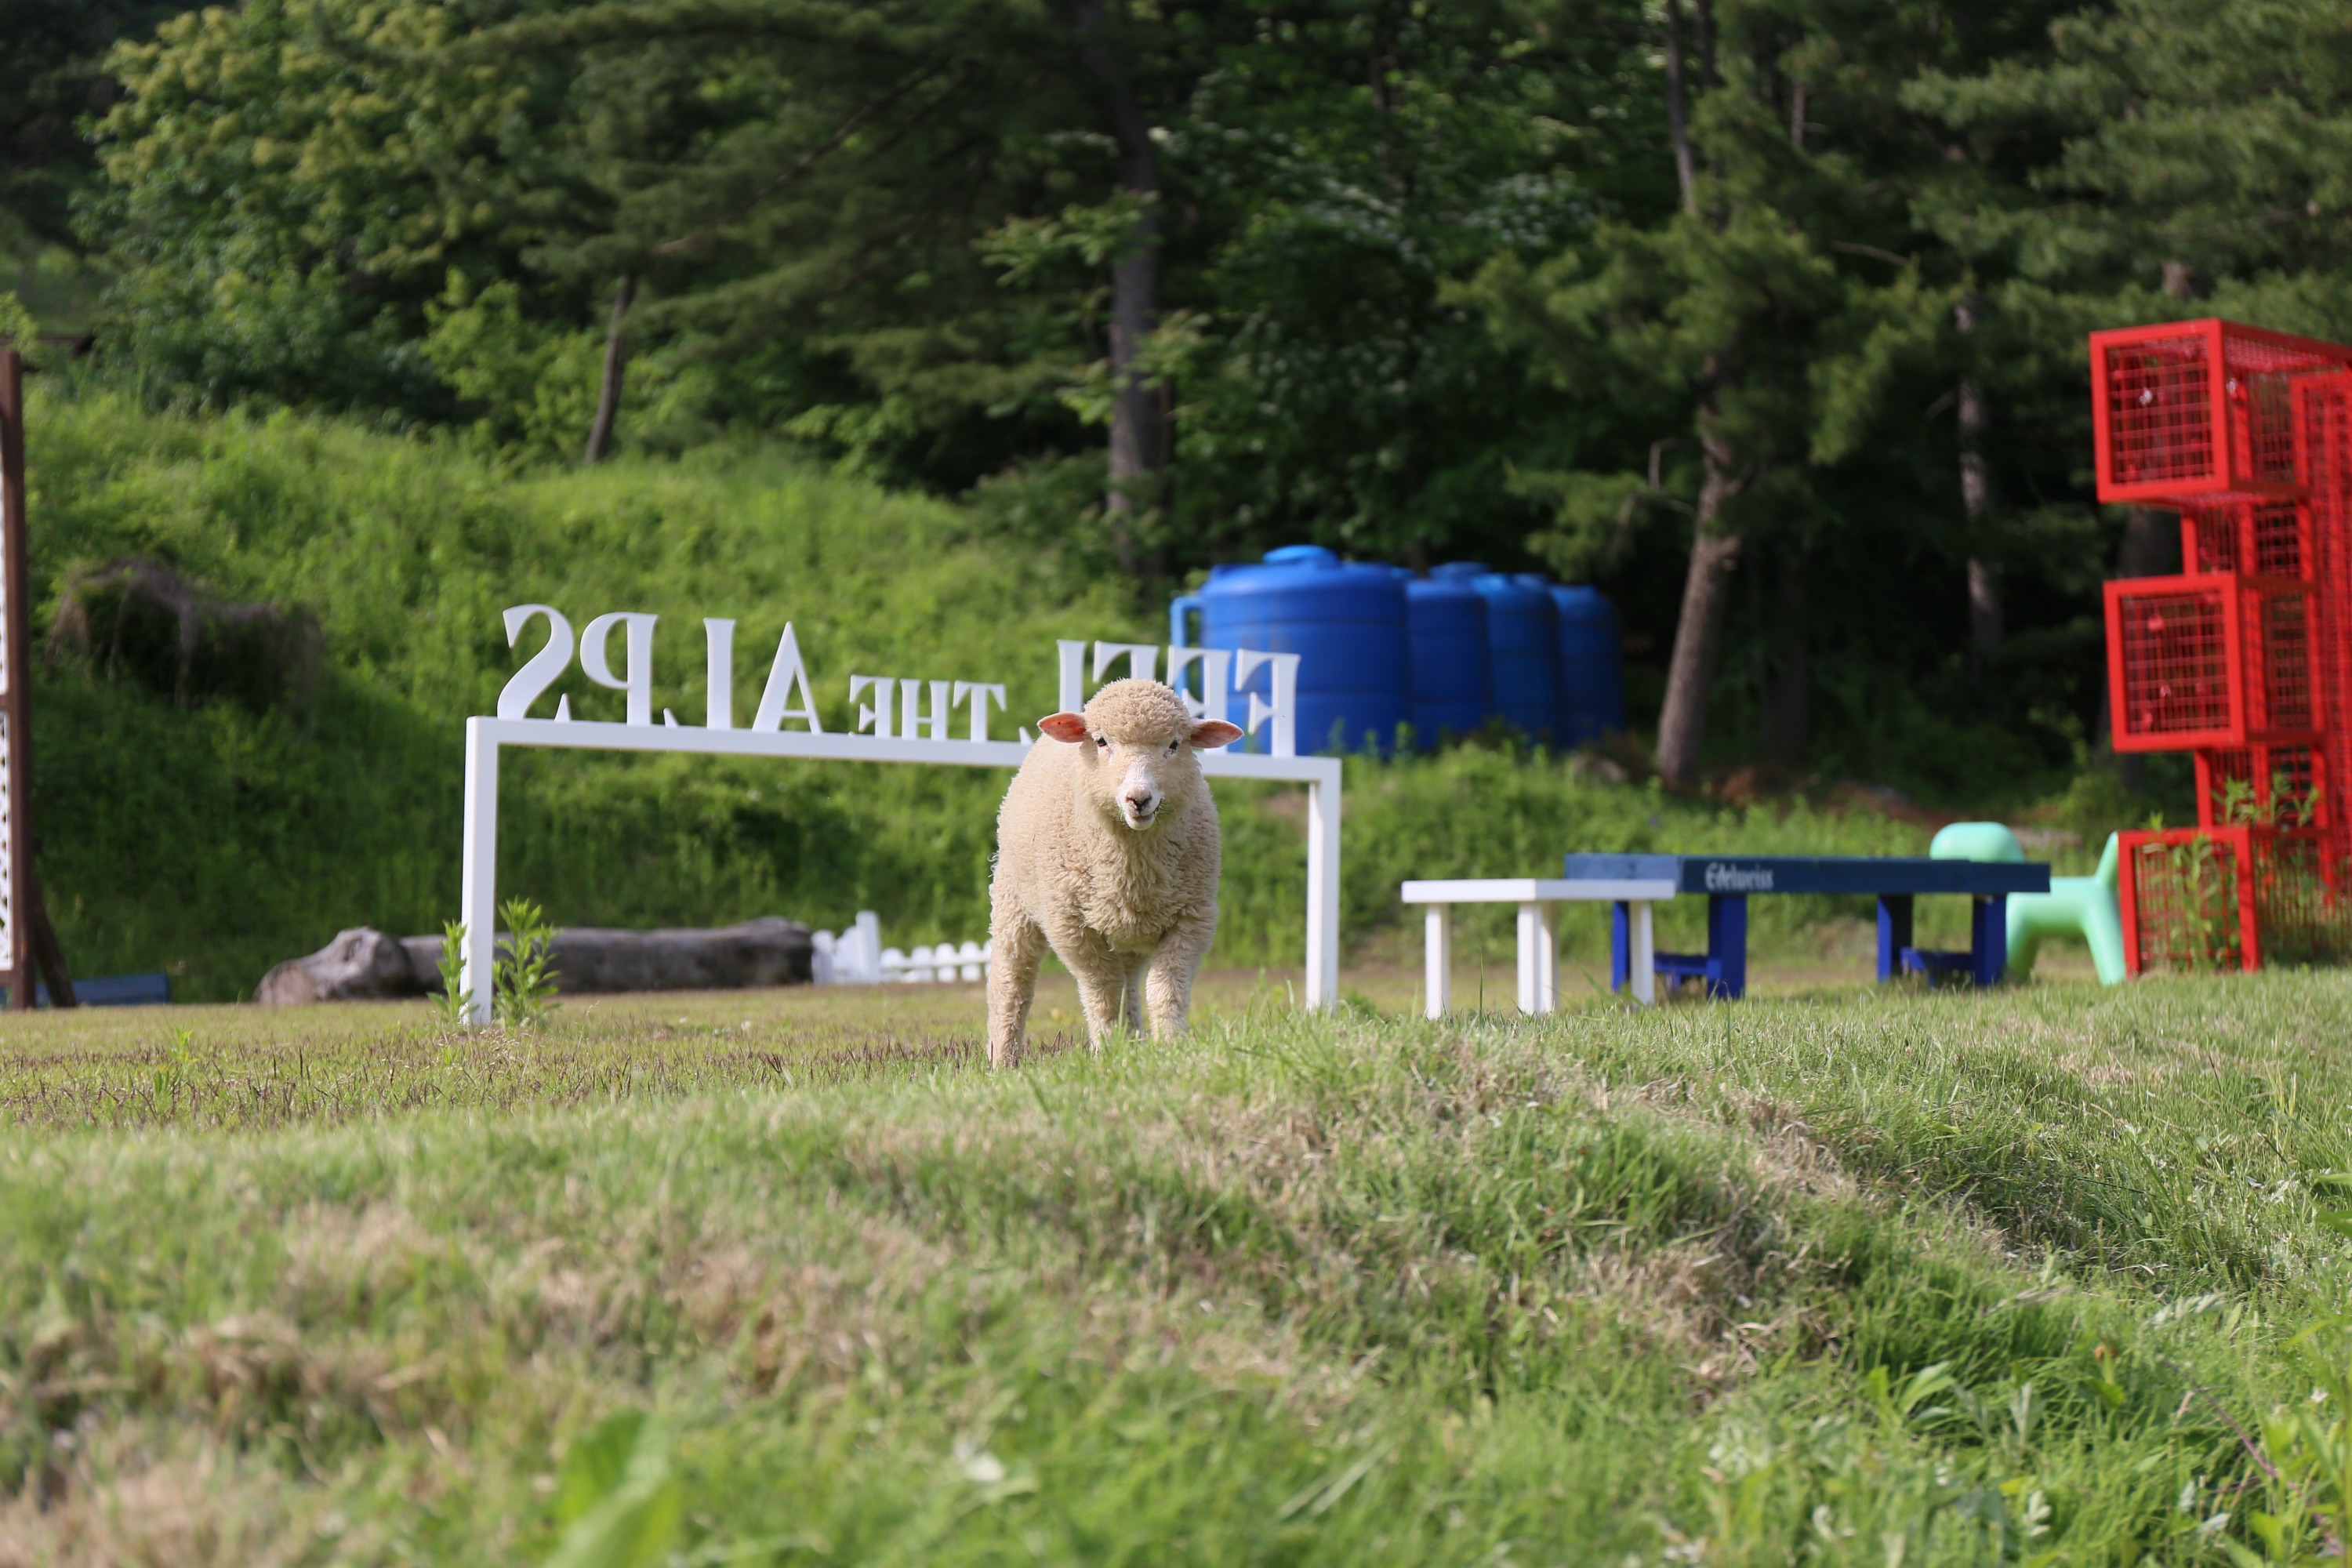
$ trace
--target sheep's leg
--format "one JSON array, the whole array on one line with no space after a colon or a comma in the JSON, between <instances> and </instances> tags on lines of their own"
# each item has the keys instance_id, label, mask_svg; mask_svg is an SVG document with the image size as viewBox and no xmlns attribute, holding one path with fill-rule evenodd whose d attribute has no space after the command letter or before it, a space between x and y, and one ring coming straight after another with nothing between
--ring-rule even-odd
<instances>
[{"instance_id":1,"label":"sheep's leg","mask_svg":"<svg viewBox=\"0 0 2352 1568\"><path fill-rule=\"evenodd\" d=\"M1213 939L1217 912L1213 905L1207 910L1188 915L1169 931L1150 958L1146 985L1153 1037L1165 1039L1184 1033L1188 1026L1190 995L1196 973Z\"/></svg>"},{"instance_id":2,"label":"sheep's leg","mask_svg":"<svg viewBox=\"0 0 2352 1568\"><path fill-rule=\"evenodd\" d=\"M1120 1011L1129 981L1126 957L1114 952L1098 933L1082 929L1066 940L1055 940L1053 950L1075 978L1088 1029L1090 1048L1098 1053L1109 1035L1118 1026Z\"/></svg>"},{"instance_id":3,"label":"sheep's leg","mask_svg":"<svg viewBox=\"0 0 2352 1568\"><path fill-rule=\"evenodd\" d=\"M1125 961L1126 975L1121 997L1120 1020L1127 1028L1139 1035L1146 1031L1145 983L1152 954L1129 955Z\"/></svg>"},{"instance_id":4,"label":"sheep's leg","mask_svg":"<svg viewBox=\"0 0 2352 1568\"><path fill-rule=\"evenodd\" d=\"M991 936L991 966L988 985L988 1051L992 1068L1017 1065L1023 1054L1026 1020L1033 1002L1036 978L1047 943L1043 929L1022 913L1007 910L992 922Z\"/></svg>"}]
</instances>

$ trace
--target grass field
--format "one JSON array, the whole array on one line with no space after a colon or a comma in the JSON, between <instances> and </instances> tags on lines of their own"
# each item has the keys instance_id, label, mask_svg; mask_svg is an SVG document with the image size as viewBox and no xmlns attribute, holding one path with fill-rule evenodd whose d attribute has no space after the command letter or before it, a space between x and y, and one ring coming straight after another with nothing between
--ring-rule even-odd
<instances>
[{"instance_id":1,"label":"grass field","mask_svg":"<svg viewBox=\"0 0 2352 1568\"><path fill-rule=\"evenodd\" d=\"M531 1034L441 1035L421 1005L121 1011L7 1021L0 1108L0 1563L1640 1563L2221 1562L2268 1551L2260 1520L2340 1504L2344 1395L2315 1403L2343 1293L2333 1173L2352 1171L2352 994L2333 976L1886 995L1798 974L1748 1003L1417 1020L1406 977L1358 976L1336 1017L1299 1017L1276 974L1214 976L1190 1039L1077 1050L1066 981L1040 999L1045 1047L1016 1075L978 1066L975 986L575 1001Z\"/></svg>"}]
</instances>

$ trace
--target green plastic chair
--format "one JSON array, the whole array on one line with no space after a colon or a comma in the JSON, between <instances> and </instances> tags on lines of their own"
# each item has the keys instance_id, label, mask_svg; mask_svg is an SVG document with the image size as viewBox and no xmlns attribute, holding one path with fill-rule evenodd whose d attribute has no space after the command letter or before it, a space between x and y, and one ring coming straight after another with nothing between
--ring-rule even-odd
<instances>
[{"instance_id":1,"label":"green plastic chair","mask_svg":"<svg viewBox=\"0 0 2352 1568\"><path fill-rule=\"evenodd\" d=\"M2110 834L2096 870L2089 877L2053 877L2048 894L2011 895L2007 905L2008 974L2011 980L2022 980L2032 973L2041 940L2046 936L2080 936L2087 942L2101 984L2115 986L2128 977L2117 889L2119 868L2119 837Z\"/></svg>"}]
</instances>

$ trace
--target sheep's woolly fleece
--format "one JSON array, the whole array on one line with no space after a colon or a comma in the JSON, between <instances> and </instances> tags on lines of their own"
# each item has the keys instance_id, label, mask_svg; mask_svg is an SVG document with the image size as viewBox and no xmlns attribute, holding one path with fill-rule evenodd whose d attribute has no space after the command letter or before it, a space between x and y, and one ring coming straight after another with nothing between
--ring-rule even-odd
<instances>
[{"instance_id":1,"label":"sheep's woolly fleece","mask_svg":"<svg viewBox=\"0 0 2352 1568\"><path fill-rule=\"evenodd\" d=\"M1107 685L1086 707L1086 736L1076 742L1042 738L1013 782L999 815L998 859L992 891L990 1056L998 1066L1017 1060L1039 962L1049 946L1076 978L1091 1041L1097 1047L1121 1018L1139 1026L1147 1006L1152 1033L1167 1035L1184 1028L1193 975L1214 934L1221 855L1217 816L1191 740L1199 725L1173 689L1154 682L1129 679ZM1132 827L1121 815L1117 795L1139 776L1148 779L1160 799L1149 821Z\"/></svg>"}]
</instances>

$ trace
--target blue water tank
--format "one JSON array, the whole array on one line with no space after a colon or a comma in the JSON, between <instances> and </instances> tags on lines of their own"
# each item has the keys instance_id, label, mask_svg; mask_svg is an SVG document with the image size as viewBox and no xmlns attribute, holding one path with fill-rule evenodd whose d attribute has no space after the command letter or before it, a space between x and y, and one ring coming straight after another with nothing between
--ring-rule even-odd
<instances>
[{"instance_id":1,"label":"blue water tank","mask_svg":"<svg viewBox=\"0 0 2352 1568\"><path fill-rule=\"evenodd\" d=\"M1433 578L1465 582L1483 596L1487 611L1489 709L1537 741L1551 739L1559 720L1559 667L1557 612L1546 580L1538 574L1498 574L1475 563L1453 563L1434 568Z\"/></svg>"},{"instance_id":2,"label":"blue water tank","mask_svg":"<svg viewBox=\"0 0 2352 1568\"><path fill-rule=\"evenodd\" d=\"M1171 641L1217 649L1248 649L1300 655L1295 737L1300 752L1329 751L1336 732L1344 749L1391 749L1398 726L1411 720L1405 585L1391 566L1341 562L1334 552L1318 546L1298 545L1270 551L1260 563L1219 567L1198 593L1175 598L1171 606ZM1250 688L1270 696L1270 672L1262 670L1251 678ZM1231 715L1236 722L1246 722L1247 697L1235 694ZM1247 750L1267 750L1270 726L1243 743ZM1196 609L1202 619L1197 637L1187 637L1187 618Z\"/></svg>"},{"instance_id":3,"label":"blue water tank","mask_svg":"<svg viewBox=\"0 0 2352 1568\"><path fill-rule=\"evenodd\" d=\"M1482 726L1490 710L1486 600L1479 592L1459 577L1411 577L1405 579L1410 649L1410 711L1417 745L1424 751L1433 747L1444 733L1468 734Z\"/></svg>"},{"instance_id":4,"label":"blue water tank","mask_svg":"<svg viewBox=\"0 0 2352 1568\"><path fill-rule=\"evenodd\" d=\"M1566 747L1584 744L1625 729L1621 624L1618 612L1609 599L1592 587L1556 584L1550 590L1558 616L1560 680L1559 741Z\"/></svg>"}]
</instances>

